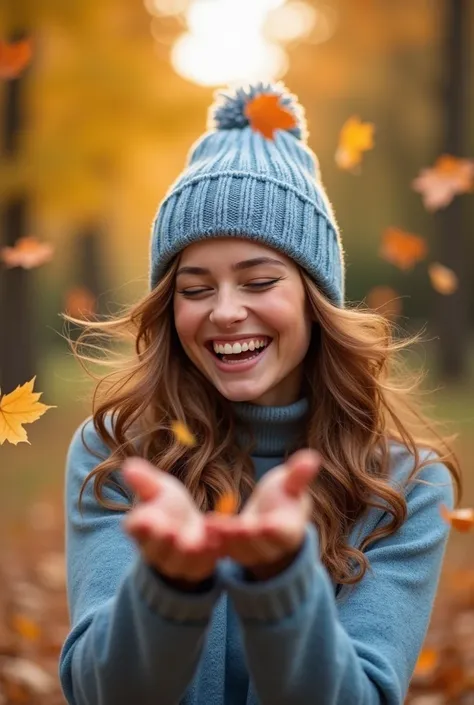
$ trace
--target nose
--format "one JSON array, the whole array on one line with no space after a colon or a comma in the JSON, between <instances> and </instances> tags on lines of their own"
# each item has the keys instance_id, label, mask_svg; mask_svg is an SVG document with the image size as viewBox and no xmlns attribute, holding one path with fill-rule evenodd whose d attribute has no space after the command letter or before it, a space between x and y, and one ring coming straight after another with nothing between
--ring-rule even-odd
<instances>
[{"instance_id":1,"label":"nose","mask_svg":"<svg viewBox=\"0 0 474 705\"><path fill-rule=\"evenodd\" d=\"M229 291L223 291L221 290L215 300L215 302L209 315L210 322L217 326L224 328L229 328L235 323L241 322L247 318L247 310L240 300L238 295L235 290Z\"/></svg>"}]
</instances>

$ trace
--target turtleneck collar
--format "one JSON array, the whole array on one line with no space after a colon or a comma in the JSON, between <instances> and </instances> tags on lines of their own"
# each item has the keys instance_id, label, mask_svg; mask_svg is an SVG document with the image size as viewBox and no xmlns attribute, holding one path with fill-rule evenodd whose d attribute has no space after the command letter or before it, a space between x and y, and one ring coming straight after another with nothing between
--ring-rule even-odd
<instances>
[{"instance_id":1,"label":"turtleneck collar","mask_svg":"<svg viewBox=\"0 0 474 705\"><path fill-rule=\"evenodd\" d=\"M247 425L251 428L256 445L252 450L252 455L257 456L276 457L283 456L291 449L302 429L302 423L306 416L309 407L307 398L303 398L287 406L262 406L246 402L233 402L232 406L237 420L237 433L240 442L247 443L249 439L249 435L246 429ZM240 426L239 421L243 422Z\"/></svg>"}]
</instances>

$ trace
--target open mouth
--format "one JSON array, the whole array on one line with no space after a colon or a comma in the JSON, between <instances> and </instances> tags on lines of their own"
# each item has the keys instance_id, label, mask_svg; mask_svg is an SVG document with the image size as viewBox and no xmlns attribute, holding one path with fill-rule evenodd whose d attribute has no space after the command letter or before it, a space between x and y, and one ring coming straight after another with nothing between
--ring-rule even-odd
<instances>
[{"instance_id":1,"label":"open mouth","mask_svg":"<svg viewBox=\"0 0 474 705\"><path fill-rule=\"evenodd\" d=\"M206 345L210 352L222 362L229 364L236 364L248 361L258 357L272 343L272 338L265 336L240 341L230 341L225 343L217 341L208 341Z\"/></svg>"}]
</instances>

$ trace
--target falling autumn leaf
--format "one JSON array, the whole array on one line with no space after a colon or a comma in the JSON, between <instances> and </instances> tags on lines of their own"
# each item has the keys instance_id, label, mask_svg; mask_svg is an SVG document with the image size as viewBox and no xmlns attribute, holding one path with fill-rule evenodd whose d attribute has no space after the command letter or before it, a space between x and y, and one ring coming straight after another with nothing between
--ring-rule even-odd
<instances>
[{"instance_id":1,"label":"falling autumn leaf","mask_svg":"<svg viewBox=\"0 0 474 705\"><path fill-rule=\"evenodd\" d=\"M444 504L440 504L440 513L443 520L452 525L458 532L469 532L474 526L474 509L470 508L460 509L450 511Z\"/></svg>"},{"instance_id":2,"label":"falling autumn leaf","mask_svg":"<svg viewBox=\"0 0 474 705\"><path fill-rule=\"evenodd\" d=\"M405 271L413 268L416 263L423 260L427 256L428 248L425 239L419 236L394 227L389 227L383 233L381 246L378 254L384 259Z\"/></svg>"},{"instance_id":3,"label":"falling autumn leaf","mask_svg":"<svg viewBox=\"0 0 474 705\"><path fill-rule=\"evenodd\" d=\"M431 263L428 268L430 278L433 288L439 293L445 295L449 295L455 292L458 287L458 279L455 273L450 269L439 263Z\"/></svg>"},{"instance_id":4,"label":"falling autumn leaf","mask_svg":"<svg viewBox=\"0 0 474 705\"><path fill-rule=\"evenodd\" d=\"M234 493L228 492L221 496L217 501L215 507L215 511L219 513L228 515L235 514L238 506L237 498Z\"/></svg>"},{"instance_id":5,"label":"falling autumn leaf","mask_svg":"<svg viewBox=\"0 0 474 705\"><path fill-rule=\"evenodd\" d=\"M454 196L474 190L474 160L459 158L444 154L438 159L433 167L422 169L420 173L412 182L413 189L422 195L425 208L430 211L435 211L450 204Z\"/></svg>"},{"instance_id":6,"label":"falling autumn leaf","mask_svg":"<svg viewBox=\"0 0 474 705\"><path fill-rule=\"evenodd\" d=\"M33 388L36 377L21 386L20 385L11 393L0 396L0 446L7 440L14 445L16 445L21 442L29 443L26 432L23 428L23 424L31 423L37 420L44 414L46 410L57 407L52 406L48 406L38 401L43 393L33 393Z\"/></svg>"},{"instance_id":7,"label":"falling autumn leaf","mask_svg":"<svg viewBox=\"0 0 474 705\"><path fill-rule=\"evenodd\" d=\"M96 297L87 288L79 286L71 289L66 293L65 309L66 313L70 316L77 319L90 317L96 312Z\"/></svg>"},{"instance_id":8,"label":"falling autumn leaf","mask_svg":"<svg viewBox=\"0 0 474 705\"><path fill-rule=\"evenodd\" d=\"M422 650L415 666L414 673L415 677L425 677L433 674L434 671L439 662L439 654L437 650L433 648L425 647Z\"/></svg>"},{"instance_id":9,"label":"falling autumn leaf","mask_svg":"<svg viewBox=\"0 0 474 705\"><path fill-rule=\"evenodd\" d=\"M36 641L40 638L41 630L38 624L30 618L22 614L14 614L12 618L12 627L14 631L27 641Z\"/></svg>"},{"instance_id":10,"label":"falling autumn leaf","mask_svg":"<svg viewBox=\"0 0 474 705\"><path fill-rule=\"evenodd\" d=\"M8 268L19 267L26 269L30 269L35 268L44 264L52 259L54 253L54 249L51 244L39 242L35 237L27 236L28 237L19 238L14 247L4 247L0 249L0 258Z\"/></svg>"},{"instance_id":11,"label":"falling autumn leaf","mask_svg":"<svg viewBox=\"0 0 474 705\"><path fill-rule=\"evenodd\" d=\"M32 46L30 40L23 40L12 43L5 42L0 40L0 78L9 80L17 78L30 62L32 54Z\"/></svg>"},{"instance_id":12,"label":"falling autumn leaf","mask_svg":"<svg viewBox=\"0 0 474 705\"><path fill-rule=\"evenodd\" d=\"M371 149L375 146L373 136L375 127L373 123L362 122L358 116L353 116L344 123L340 133L338 147L336 151L335 160L339 168L349 171L360 165L362 158L362 153Z\"/></svg>"},{"instance_id":13,"label":"falling autumn leaf","mask_svg":"<svg viewBox=\"0 0 474 705\"><path fill-rule=\"evenodd\" d=\"M395 290L388 286L378 286L371 289L367 296L367 303L370 308L389 319L396 319L402 313L402 305L400 296Z\"/></svg>"},{"instance_id":14,"label":"falling autumn leaf","mask_svg":"<svg viewBox=\"0 0 474 705\"><path fill-rule=\"evenodd\" d=\"M186 446L191 447L196 444L196 440L194 436L184 423L181 421L173 421L171 425L172 430L178 442Z\"/></svg>"},{"instance_id":15,"label":"falling autumn leaf","mask_svg":"<svg viewBox=\"0 0 474 705\"><path fill-rule=\"evenodd\" d=\"M245 114L253 130L259 132L268 139L274 139L274 132L276 129L289 130L297 126L297 122L295 116L283 106L279 103L280 99L279 95L264 94L258 95L246 104L245 109Z\"/></svg>"}]
</instances>

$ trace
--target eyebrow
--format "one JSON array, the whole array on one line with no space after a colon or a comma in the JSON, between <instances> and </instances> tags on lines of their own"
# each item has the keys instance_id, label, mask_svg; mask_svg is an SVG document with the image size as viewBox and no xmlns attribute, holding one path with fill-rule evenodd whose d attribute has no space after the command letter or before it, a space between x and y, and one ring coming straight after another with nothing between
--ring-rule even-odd
<instances>
[{"instance_id":1,"label":"eyebrow","mask_svg":"<svg viewBox=\"0 0 474 705\"><path fill-rule=\"evenodd\" d=\"M271 257L264 256L262 257L258 257L242 261L236 263L231 266L232 271L240 271L264 264L276 264L286 268L286 264L282 261ZM183 274L205 275L210 274L210 270L206 268L194 266L182 266L177 272L176 276Z\"/></svg>"}]
</instances>

